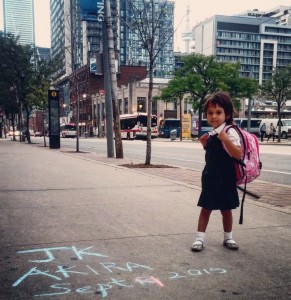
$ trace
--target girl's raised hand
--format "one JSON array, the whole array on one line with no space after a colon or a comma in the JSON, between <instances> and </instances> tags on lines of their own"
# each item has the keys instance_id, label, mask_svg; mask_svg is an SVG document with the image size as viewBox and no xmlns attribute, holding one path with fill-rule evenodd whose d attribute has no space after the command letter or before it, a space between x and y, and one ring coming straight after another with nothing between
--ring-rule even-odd
<instances>
[{"instance_id":1,"label":"girl's raised hand","mask_svg":"<svg viewBox=\"0 0 291 300\"><path fill-rule=\"evenodd\" d=\"M204 146L202 147L206 147L206 144L209 137L209 134L207 133L205 134L203 134L199 139L200 143Z\"/></svg>"},{"instance_id":2,"label":"girl's raised hand","mask_svg":"<svg viewBox=\"0 0 291 300\"><path fill-rule=\"evenodd\" d=\"M229 138L229 137L227 133L223 130L218 134L218 138L223 142L224 142L230 139Z\"/></svg>"}]
</instances>

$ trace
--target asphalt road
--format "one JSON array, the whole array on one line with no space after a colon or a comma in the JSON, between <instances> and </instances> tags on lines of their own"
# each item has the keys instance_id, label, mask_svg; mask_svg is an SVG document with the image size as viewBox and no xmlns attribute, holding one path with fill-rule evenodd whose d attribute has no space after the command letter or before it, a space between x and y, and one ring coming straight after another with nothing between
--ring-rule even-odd
<instances>
[{"instance_id":1,"label":"asphalt road","mask_svg":"<svg viewBox=\"0 0 291 300\"><path fill-rule=\"evenodd\" d=\"M201 171L204 166L204 151L198 142L185 141L181 142L177 140L172 142L168 139L157 139L152 141L152 163L165 164L188 168ZM286 146L286 140L281 145L268 143L262 143L260 146L261 159L263 164L262 172L260 176L260 180L287 185L291 185L291 142L290 146ZM124 157L138 160L145 161L146 143L145 141L134 140L134 141L123 140ZM90 152L106 154L107 152L107 144L106 139L89 138L87 139L79 138L80 150ZM61 139L61 146L72 149L76 149L76 139ZM44 138L32 138L34 141L42 143Z\"/></svg>"}]
</instances>

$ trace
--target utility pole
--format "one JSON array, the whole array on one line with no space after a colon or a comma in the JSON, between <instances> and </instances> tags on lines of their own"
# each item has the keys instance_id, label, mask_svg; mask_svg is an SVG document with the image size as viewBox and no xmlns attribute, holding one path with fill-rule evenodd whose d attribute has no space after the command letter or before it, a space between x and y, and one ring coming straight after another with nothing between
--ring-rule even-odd
<instances>
[{"instance_id":1,"label":"utility pole","mask_svg":"<svg viewBox=\"0 0 291 300\"><path fill-rule=\"evenodd\" d=\"M105 10L105 17L103 21L102 27L103 29L102 36L103 34L103 66L104 80L105 96L105 100L106 122L106 126L107 148L107 156L110 157L114 157L114 145L113 140L114 142L113 133L113 123L112 100L111 85L109 69L108 46L106 23L106 8Z\"/></svg>"},{"instance_id":2,"label":"utility pole","mask_svg":"<svg viewBox=\"0 0 291 300\"><path fill-rule=\"evenodd\" d=\"M114 121L114 126L116 158L123 158L123 149L120 128L120 120L118 104L117 93L117 81L115 63L114 40L113 33L112 18L111 13L110 0L105 0L105 12L106 34L106 46L103 53L106 53L106 60L104 57L104 61L107 60L109 67L108 69L110 73L110 79L107 84L110 83L110 92L112 96L112 102ZM106 126L112 126L113 123L111 123ZM104 72L106 68L104 65Z\"/></svg>"}]
</instances>

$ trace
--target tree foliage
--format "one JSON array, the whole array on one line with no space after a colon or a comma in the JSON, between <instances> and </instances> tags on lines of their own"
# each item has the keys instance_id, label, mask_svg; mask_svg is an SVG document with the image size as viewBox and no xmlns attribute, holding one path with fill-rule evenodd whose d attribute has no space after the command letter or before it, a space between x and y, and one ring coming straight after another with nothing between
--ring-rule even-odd
<instances>
[{"instance_id":1,"label":"tree foliage","mask_svg":"<svg viewBox=\"0 0 291 300\"><path fill-rule=\"evenodd\" d=\"M281 111L285 104L287 100L291 98L291 65L283 68L278 68L274 69L272 75L271 80L264 82L261 87L263 94L270 97L276 101L277 105L277 113L279 121L279 129L278 140L280 143L281 133Z\"/></svg>"}]
</instances>

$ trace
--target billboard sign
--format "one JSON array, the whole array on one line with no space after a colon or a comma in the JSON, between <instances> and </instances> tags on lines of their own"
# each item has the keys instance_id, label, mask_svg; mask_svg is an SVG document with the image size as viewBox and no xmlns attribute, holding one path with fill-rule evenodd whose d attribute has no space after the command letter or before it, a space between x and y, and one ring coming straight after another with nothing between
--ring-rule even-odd
<instances>
[{"instance_id":1,"label":"billboard sign","mask_svg":"<svg viewBox=\"0 0 291 300\"><path fill-rule=\"evenodd\" d=\"M95 57L91 57L90 60L90 73L93 73L97 75L103 75L103 58L102 53L96 53Z\"/></svg>"},{"instance_id":2,"label":"billboard sign","mask_svg":"<svg viewBox=\"0 0 291 300\"><path fill-rule=\"evenodd\" d=\"M97 18L97 21L102 22L104 19L104 0L80 0L80 8L83 21L84 20L92 20L92 17Z\"/></svg>"}]
</instances>

